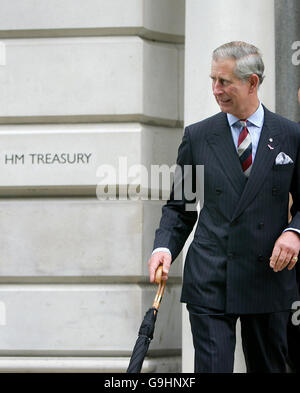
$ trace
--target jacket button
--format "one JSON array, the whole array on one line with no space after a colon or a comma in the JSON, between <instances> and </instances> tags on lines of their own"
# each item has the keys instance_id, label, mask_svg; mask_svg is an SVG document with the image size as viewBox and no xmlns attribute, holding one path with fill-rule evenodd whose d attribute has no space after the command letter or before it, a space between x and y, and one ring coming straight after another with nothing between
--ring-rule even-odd
<instances>
[{"instance_id":1,"label":"jacket button","mask_svg":"<svg viewBox=\"0 0 300 393\"><path fill-rule=\"evenodd\" d=\"M258 259L259 262L263 262L265 258L264 257L263 255L259 255L257 259Z\"/></svg>"},{"instance_id":2,"label":"jacket button","mask_svg":"<svg viewBox=\"0 0 300 393\"><path fill-rule=\"evenodd\" d=\"M222 190L219 188L216 189L216 194L219 195L222 193Z\"/></svg>"},{"instance_id":3,"label":"jacket button","mask_svg":"<svg viewBox=\"0 0 300 393\"><path fill-rule=\"evenodd\" d=\"M279 190L278 189L277 187L273 187L272 190L272 195L277 195Z\"/></svg>"},{"instance_id":4,"label":"jacket button","mask_svg":"<svg viewBox=\"0 0 300 393\"><path fill-rule=\"evenodd\" d=\"M259 229L263 229L264 227L264 223L262 222L263 223L259 223L258 226Z\"/></svg>"}]
</instances>

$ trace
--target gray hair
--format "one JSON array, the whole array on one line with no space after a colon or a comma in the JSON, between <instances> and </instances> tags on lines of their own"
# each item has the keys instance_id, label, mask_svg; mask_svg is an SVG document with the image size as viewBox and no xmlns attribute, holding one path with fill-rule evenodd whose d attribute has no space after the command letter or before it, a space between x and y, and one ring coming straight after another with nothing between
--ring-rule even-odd
<instances>
[{"instance_id":1,"label":"gray hair","mask_svg":"<svg viewBox=\"0 0 300 393\"><path fill-rule=\"evenodd\" d=\"M227 43L217 48L213 52L213 60L216 60L220 58L228 58L236 60L235 74L239 79L243 80L247 80L252 74L256 74L259 78L259 84L260 86L264 79L264 65L261 54L258 48L253 45L240 41L232 41L234 42Z\"/></svg>"}]
</instances>

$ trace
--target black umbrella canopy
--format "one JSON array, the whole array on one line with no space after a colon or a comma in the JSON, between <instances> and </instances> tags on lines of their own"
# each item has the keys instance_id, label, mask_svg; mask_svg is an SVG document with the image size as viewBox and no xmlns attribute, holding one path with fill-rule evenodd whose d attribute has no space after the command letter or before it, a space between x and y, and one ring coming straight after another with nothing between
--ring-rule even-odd
<instances>
[{"instance_id":1,"label":"black umbrella canopy","mask_svg":"<svg viewBox=\"0 0 300 393\"><path fill-rule=\"evenodd\" d=\"M160 279L159 287L158 288L152 308L147 311L145 315L142 323L139 330L138 337L134 347L128 368L126 373L140 373L143 363L145 357L149 347L150 343L153 338L154 331L157 314L164 291L166 282L161 280L162 266L158 267L158 272L156 276L156 282Z\"/></svg>"},{"instance_id":2,"label":"black umbrella canopy","mask_svg":"<svg viewBox=\"0 0 300 393\"><path fill-rule=\"evenodd\" d=\"M156 308L150 308L146 313L143 321L140 327L137 340L135 344L127 372L128 373L140 373L144 359L148 350L150 343L153 338L154 329L157 316Z\"/></svg>"}]
</instances>

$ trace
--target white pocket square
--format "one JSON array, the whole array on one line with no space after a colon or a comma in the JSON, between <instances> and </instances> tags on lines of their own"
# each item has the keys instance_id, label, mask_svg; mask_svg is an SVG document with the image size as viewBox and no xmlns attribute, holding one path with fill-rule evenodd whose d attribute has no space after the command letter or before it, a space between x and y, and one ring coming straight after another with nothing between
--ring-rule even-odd
<instances>
[{"instance_id":1,"label":"white pocket square","mask_svg":"<svg viewBox=\"0 0 300 393\"><path fill-rule=\"evenodd\" d=\"M275 161L275 165L284 165L288 164L293 163L293 161L288 155L283 152L280 152L277 156Z\"/></svg>"}]
</instances>

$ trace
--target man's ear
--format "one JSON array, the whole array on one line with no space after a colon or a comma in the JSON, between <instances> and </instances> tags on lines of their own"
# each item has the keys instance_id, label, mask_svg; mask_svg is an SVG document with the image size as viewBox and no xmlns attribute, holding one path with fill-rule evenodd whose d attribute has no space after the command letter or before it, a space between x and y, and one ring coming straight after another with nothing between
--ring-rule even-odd
<instances>
[{"instance_id":1,"label":"man's ear","mask_svg":"<svg viewBox=\"0 0 300 393\"><path fill-rule=\"evenodd\" d=\"M258 75L254 74L253 74L249 77L250 87L250 93L256 92L255 91L257 88L258 90L259 83L259 79Z\"/></svg>"}]
</instances>

